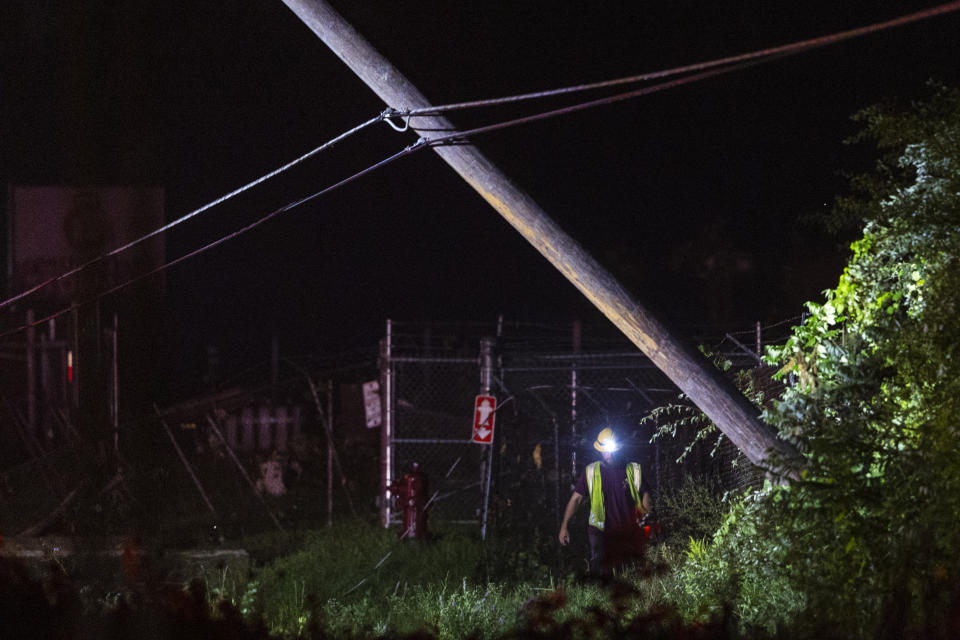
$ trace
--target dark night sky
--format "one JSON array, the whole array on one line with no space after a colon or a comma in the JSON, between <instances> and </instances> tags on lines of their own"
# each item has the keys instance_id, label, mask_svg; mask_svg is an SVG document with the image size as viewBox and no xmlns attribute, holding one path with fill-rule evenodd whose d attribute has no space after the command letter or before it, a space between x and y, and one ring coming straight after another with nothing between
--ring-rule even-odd
<instances>
[{"instance_id":1,"label":"dark night sky","mask_svg":"<svg viewBox=\"0 0 960 640\"><path fill-rule=\"evenodd\" d=\"M483 137L477 145L634 291L679 325L773 321L800 313L801 303L835 282L842 262L837 240L799 222L800 216L823 211L845 184L838 171L863 169L872 160L867 150L841 144L855 129L850 114L883 98L920 96L927 79L960 82L960 14L952 14L678 89ZM147 184L165 187L170 220L208 202L383 110L383 104L278 0L223 2L12 1L3 16L0 181L16 184ZM500 312L515 320L598 320L586 301L429 150L405 159L169 272L160 342L183 346L175 352L187 362L211 341L251 359L264 354L272 332L291 353L332 352L376 342L386 318L493 321ZM557 87L672 67L853 28L931 6L933 2L615 2L611 3L397 1L333 3L358 30L437 104ZM172 231L167 238L170 258L363 168L414 141L382 124L240 198ZM462 128L566 104L571 100L453 115Z\"/></svg>"}]
</instances>

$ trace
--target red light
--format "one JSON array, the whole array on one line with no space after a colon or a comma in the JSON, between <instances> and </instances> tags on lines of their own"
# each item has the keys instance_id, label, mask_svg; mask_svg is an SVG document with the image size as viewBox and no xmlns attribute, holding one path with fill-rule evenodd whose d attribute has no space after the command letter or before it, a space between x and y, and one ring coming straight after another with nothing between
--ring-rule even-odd
<instances>
[{"instance_id":1,"label":"red light","mask_svg":"<svg viewBox=\"0 0 960 640\"><path fill-rule=\"evenodd\" d=\"M72 350L67 350L67 376L68 382L73 382L73 354Z\"/></svg>"}]
</instances>

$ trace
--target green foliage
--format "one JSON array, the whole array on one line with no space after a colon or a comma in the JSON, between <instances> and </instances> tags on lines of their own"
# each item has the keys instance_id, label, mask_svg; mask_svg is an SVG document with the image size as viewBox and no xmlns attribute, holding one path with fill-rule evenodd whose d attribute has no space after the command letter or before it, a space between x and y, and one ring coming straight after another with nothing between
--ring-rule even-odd
<instances>
[{"instance_id":1,"label":"green foliage","mask_svg":"<svg viewBox=\"0 0 960 640\"><path fill-rule=\"evenodd\" d=\"M351 606L366 597L381 603L390 595L414 585L456 583L473 577L480 562L480 544L474 537L452 531L440 531L433 541L399 540L395 531L357 521L310 533L301 550L279 559L259 571L249 590L256 590L255 597L247 596L252 603L251 608L259 611L272 626L285 631L297 631L309 619L312 606L333 600Z\"/></svg>"},{"instance_id":2,"label":"green foliage","mask_svg":"<svg viewBox=\"0 0 960 640\"><path fill-rule=\"evenodd\" d=\"M792 542L778 523L767 518L768 508L764 493L751 493L734 501L720 526L710 539L690 539L685 561L678 570L668 595L684 617L692 619L708 619L717 615L729 606L745 631L760 635L773 633L785 627L807 608L805 594L792 583L783 568L788 559Z\"/></svg>"},{"instance_id":3,"label":"green foliage","mask_svg":"<svg viewBox=\"0 0 960 640\"><path fill-rule=\"evenodd\" d=\"M556 541L556 522L554 518L554 481L547 470L531 464L526 468L522 468L518 474L504 474L501 490L491 496L491 535L483 547L482 577L486 580L497 580L542 582L557 574L565 553L558 555ZM585 558L585 548L575 540L573 553Z\"/></svg>"},{"instance_id":4,"label":"green foliage","mask_svg":"<svg viewBox=\"0 0 960 640\"><path fill-rule=\"evenodd\" d=\"M441 639L523 637L535 632L548 637L602 637L606 631L621 633L623 629L647 630L668 625L679 628L682 622L671 610L663 609L661 577L649 568L632 570L619 576L621 581L611 589L596 583L580 583L572 580L528 579L520 573L499 575L497 580L485 580L480 543L475 537L448 531L426 545L397 540L395 531L386 531L373 525L355 522L301 535L306 541L302 548L255 571L245 590L229 599L248 620L262 618L267 630L285 637L401 637L409 633ZM489 555L505 554L508 546L522 547L524 542L512 538L488 549ZM214 588L211 595L224 595L224 591Z\"/></svg>"},{"instance_id":5,"label":"green foliage","mask_svg":"<svg viewBox=\"0 0 960 640\"><path fill-rule=\"evenodd\" d=\"M902 113L874 107L858 115L866 125L862 139L873 139L885 154L872 177L858 182L872 186L867 199L840 201L840 207L865 219L863 237L852 245L853 255L836 288L822 305L811 305L811 316L781 350L770 354L797 376L800 383L788 390L767 418L801 443L807 453L804 483L780 492L793 520L815 519L823 528L809 534L830 550L828 567L811 567L797 573L800 579L812 579L815 573L830 571L842 582L844 598L821 605L833 609L857 602L865 620L872 620L896 598L925 601L936 589L934 576L957 564L958 534L955 524L960 513L960 462L955 441L960 431L960 363L956 359L960 336L957 294L960 290L960 127L960 92L937 87L931 99ZM922 612L910 607L903 614L909 623L921 623Z\"/></svg>"},{"instance_id":6,"label":"green foliage","mask_svg":"<svg viewBox=\"0 0 960 640\"><path fill-rule=\"evenodd\" d=\"M348 603L333 598L323 603L317 610L317 621L324 630L335 637L351 637L374 634L383 635L400 635L426 631L441 639L456 639L471 636L487 638L497 635L515 623L517 606L520 595L501 586L480 586L464 580L458 584L446 582L437 584L407 585L379 600L368 596Z\"/></svg>"},{"instance_id":7,"label":"green foliage","mask_svg":"<svg viewBox=\"0 0 960 640\"><path fill-rule=\"evenodd\" d=\"M712 444L710 455L715 456L724 437L722 433L710 419L693 404L685 394L680 393L676 401L655 408L640 420L639 425L649 424L655 428L650 442L669 436L674 439L683 439L686 443L682 451L676 460L678 464L684 461L699 444ZM720 370L729 373L732 367L731 361L712 356L713 362ZM746 379L738 374L735 378L742 388ZM711 356L701 346L701 351L710 358Z\"/></svg>"},{"instance_id":8,"label":"green foliage","mask_svg":"<svg viewBox=\"0 0 960 640\"><path fill-rule=\"evenodd\" d=\"M668 437L685 443L681 452L676 461L679 465L698 447L710 446L710 457L715 456L726 437L716 426L685 394L680 393L676 401L655 408L640 420L639 425L652 425L655 431L650 439L651 443ZM768 393L763 382L769 382L769 376L762 366L752 370L734 370L732 361L712 354L701 346L700 351L712 360L715 366L729 376L740 391L760 408L766 402Z\"/></svg>"},{"instance_id":9,"label":"green foliage","mask_svg":"<svg viewBox=\"0 0 960 640\"><path fill-rule=\"evenodd\" d=\"M710 536L719 528L727 509L724 499L725 495L716 481L706 477L686 476L679 488L672 490L658 490L655 502L657 506L657 518L664 523L667 533L666 543L671 546L681 546L691 539L697 540Z\"/></svg>"},{"instance_id":10,"label":"green foliage","mask_svg":"<svg viewBox=\"0 0 960 640\"><path fill-rule=\"evenodd\" d=\"M517 531L504 535L500 532L488 539L483 548L483 560L478 577L490 581L505 581L509 582L526 581L540 583L548 581L556 572L557 558L556 531L544 529L541 523L526 531Z\"/></svg>"},{"instance_id":11,"label":"green foliage","mask_svg":"<svg viewBox=\"0 0 960 640\"><path fill-rule=\"evenodd\" d=\"M655 430L650 442L667 437L676 438L684 438L686 443L680 454L676 459L676 463L682 463L700 443L712 443L711 456L717 452L723 436L714 423L688 400L685 394L681 394L677 402L655 408L648 414L641 419L640 424L651 423L655 425Z\"/></svg>"},{"instance_id":12,"label":"green foliage","mask_svg":"<svg viewBox=\"0 0 960 640\"><path fill-rule=\"evenodd\" d=\"M735 504L708 546L692 545L675 596L688 616L731 602L744 627L788 625L792 633L830 631L831 636L870 637L881 631L921 635L944 625L948 598L960 567L960 455L956 444L960 429L960 314L957 305L960 271L960 92L935 86L931 99L902 111L876 106L858 115L865 128L858 140L874 140L882 155L874 173L853 180L854 195L837 201L838 215L863 221L863 236L852 245L853 254L838 283L822 304L809 304L810 315L782 348L771 349L767 359L794 382L765 412L765 419L803 451L800 479L788 485L774 485Z\"/></svg>"}]
</instances>

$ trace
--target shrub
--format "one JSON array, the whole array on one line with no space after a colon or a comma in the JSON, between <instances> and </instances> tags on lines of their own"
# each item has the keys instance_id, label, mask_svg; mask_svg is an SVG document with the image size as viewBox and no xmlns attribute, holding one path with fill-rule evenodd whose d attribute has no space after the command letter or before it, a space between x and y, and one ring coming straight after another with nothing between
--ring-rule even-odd
<instances>
[{"instance_id":1,"label":"shrub","mask_svg":"<svg viewBox=\"0 0 960 640\"><path fill-rule=\"evenodd\" d=\"M734 504L717 533L707 544L693 544L673 594L687 616L731 604L744 628L790 628L790 634L853 637L946 635L960 562L960 455L955 441L960 432L960 313L957 300L960 280L960 91L935 88L932 98L907 109L871 108L857 116L866 126L861 138L875 141L883 154L877 172L855 179L856 196L839 200L837 211L862 221L863 233L837 287L827 292L824 304L809 304L810 314L783 347L771 350L768 359L795 380L765 412L764 418L803 452L799 479L788 485L770 485Z\"/></svg>"},{"instance_id":2,"label":"shrub","mask_svg":"<svg viewBox=\"0 0 960 640\"><path fill-rule=\"evenodd\" d=\"M664 525L667 544L671 546L685 546L689 539L698 540L710 536L719 528L727 509L724 499L724 494L716 480L706 477L686 476L680 486L673 490L658 490L655 502L657 506L657 517Z\"/></svg>"}]
</instances>

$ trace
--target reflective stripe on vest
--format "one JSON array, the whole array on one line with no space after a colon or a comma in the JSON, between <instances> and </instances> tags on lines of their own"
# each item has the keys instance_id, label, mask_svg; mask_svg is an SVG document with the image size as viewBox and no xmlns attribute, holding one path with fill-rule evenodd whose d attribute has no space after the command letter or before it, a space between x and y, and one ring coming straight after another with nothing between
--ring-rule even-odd
<instances>
[{"instance_id":1,"label":"reflective stripe on vest","mask_svg":"<svg viewBox=\"0 0 960 640\"><path fill-rule=\"evenodd\" d=\"M593 462L587 466L585 472L590 500L589 525L600 530L604 530L605 518L605 512L601 482L600 462ZM632 462L626 465L627 482L632 497L638 509L644 512L640 490L642 476L640 464Z\"/></svg>"}]
</instances>

